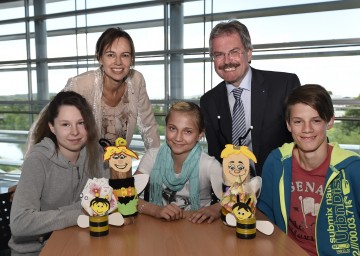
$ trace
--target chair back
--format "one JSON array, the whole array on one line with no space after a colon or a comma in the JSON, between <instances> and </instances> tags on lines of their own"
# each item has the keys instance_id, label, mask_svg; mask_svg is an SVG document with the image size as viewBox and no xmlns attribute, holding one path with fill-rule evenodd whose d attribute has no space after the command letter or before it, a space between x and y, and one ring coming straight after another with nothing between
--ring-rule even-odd
<instances>
[{"instance_id":1,"label":"chair back","mask_svg":"<svg viewBox=\"0 0 360 256\"><path fill-rule=\"evenodd\" d=\"M0 194L0 250L8 249L8 241L9 241L11 237L10 224L10 218L11 204L10 197L12 193L13 192L9 192L9 193Z\"/></svg>"}]
</instances>

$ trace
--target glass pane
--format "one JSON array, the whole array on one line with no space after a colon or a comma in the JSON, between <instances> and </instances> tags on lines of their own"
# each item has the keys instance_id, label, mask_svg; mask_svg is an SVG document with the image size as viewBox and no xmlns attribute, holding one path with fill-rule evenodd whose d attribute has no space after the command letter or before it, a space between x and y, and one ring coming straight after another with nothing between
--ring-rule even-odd
<instances>
[{"instance_id":1,"label":"glass pane","mask_svg":"<svg viewBox=\"0 0 360 256\"><path fill-rule=\"evenodd\" d=\"M158 99L162 100L165 99L164 96L165 89L164 80L164 66L162 65L146 65L140 66L138 65L134 68L143 74L146 84L147 94L148 92L149 97L151 100Z\"/></svg>"},{"instance_id":2,"label":"glass pane","mask_svg":"<svg viewBox=\"0 0 360 256\"><path fill-rule=\"evenodd\" d=\"M18 34L25 33L25 23L14 23L12 24L8 24L0 25L0 36L7 35Z\"/></svg>"},{"instance_id":3,"label":"glass pane","mask_svg":"<svg viewBox=\"0 0 360 256\"><path fill-rule=\"evenodd\" d=\"M11 96L9 95L15 96L18 101L19 98L23 100L27 100L28 89L27 72L25 71L7 71L5 72L0 72L0 81L3 81L0 85L1 90L0 91L0 96ZM5 100L13 100L13 98L5 97L2 99Z\"/></svg>"},{"instance_id":4,"label":"glass pane","mask_svg":"<svg viewBox=\"0 0 360 256\"><path fill-rule=\"evenodd\" d=\"M123 0L119 1L109 0L101 0L103 1L95 0L87 0L87 4L88 8L93 8L97 7L110 6L117 5L122 4L120 5L132 3L146 2L152 1L154 0Z\"/></svg>"},{"instance_id":5,"label":"glass pane","mask_svg":"<svg viewBox=\"0 0 360 256\"><path fill-rule=\"evenodd\" d=\"M274 7L285 6L289 6L301 4L315 3L326 2L330 2L327 0L291 0L293 1L283 0L272 1L264 0L251 1L241 0L236 1L228 0L214 0L208 2L208 6L210 7L210 2L213 2L213 11L214 13L223 12L232 12L235 10L243 10L256 9Z\"/></svg>"},{"instance_id":6,"label":"glass pane","mask_svg":"<svg viewBox=\"0 0 360 256\"><path fill-rule=\"evenodd\" d=\"M85 4L86 0L62 0L63 1L59 1L48 3L46 5L46 13L49 14L64 12L72 11L76 10L85 9Z\"/></svg>"},{"instance_id":7,"label":"glass pane","mask_svg":"<svg viewBox=\"0 0 360 256\"><path fill-rule=\"evenodd\" d=\"M300 80L301 84L314 83L322 85L333 94L335 98L346 97L357 97L360 93L360 89L358 81L358 69L360 65L360 56L346 56L342 57L307 58L285 59L259 60L252 61L252 67L260 69L296 73Z\"/></svg>"},{"instance_id":8,"label":"glass pane","mask_svg":"<svg viewBox=\"0 0 360 256\"><path fill-rule=\"evenodd\" d=\"M204 64L202 63L186 63L184 66L184 98L187 99L200 99L204 92L204 82L205 74L209 74L207 69L210 66L206 65L204 70Z\"/></svg>"},{"instance_id":9,"label":"glass pane","mask_svg":"<svg viewBox=\"0 0 360 256\"><path fill-rule=\"evenodd\" d=\"M355 9L351 10L333 11L290 15L286 15L271 17L267 17L247 19L239 20L242 22L248 27L252 40L253 44L275 43L299 41L306 41L349 38L356 38L360 37L360 30L354 30L354 27L348 24L360 24L360 9Z\"/></svg>"},{"instance_id":10,"label":"glass pane","mask_svg":"<svg viewBox=\"0 0 360 256\"><path fill-rule=\"evenodd\" d=\"M6 172L11 171L18 168L22 163L24 153L22 148L24 147L23 144L9 143L2 143L1 141L0 146L0 163L7 163L10 165L7 167L3 166L0 164L0 169ZM6 138L3 137L8 137L1 134L0 135L1 140Z\"/></svg>"},{"instance_id":11,"label":"glass pane","mask_svg":"<svg viewBox=\"0 0 360 256\"><path fill-rule=\"evenodd\" d=\"M188 24L184 25L184 48L201 48L208 47L209 33L205 33L204 30L204 24L200 23L196 23L194 24Z\"/></svg>"},{"instance_id":12,"label":"glass pane","mask_svg":"<svg viewBox=\"0 0 360 256\"><path fill-rule=\"evenodd\" d=\"M27 131L29 128L29 115L25 114L13 113L14 112L24 111L28 111L29 107L25 104L5 103L0 104L0 141L0 173L19 173L18 170L19 167L22 163L24 150L27 137ZM16 100L17 97L7 97L8 100Z\"/></svg>"},{"instance_id":13,"label":"glass pane","mask_svg":"<svg viewBox=\"0 0 360 256\"><path fill-rule=\"evenodd\" d=\"M157 103L159 104L152 103L153 108L153 112L154 112L157 124L158 124L158 128L160 135L161 136L165 135L165 117L168 111L169 106L167 104L161 103Z\"/></svg>"},{"instance_id":14,"label":"glass pane","mask_svg":"<svg viewBox=\"0 0 360 256\"><path fill-rule=\"evenodd\" d=\"M77 42L78 44L76 35L66 35L62 36L50 37L47 38L48 58L64 57L73 56L77 56L77 47L78 49ZM83 43L81 49L85 49L86 44ZM80 38L80 42L84 42L81 40Z\"/></svg>"},{"instance_id":15,"label":"glass pane","mask_svg":"<svg viewBox=\"0 0 360 256\"><path fill-rule=\"evenodd\" d=\"M3 103L0 106L0 114L1 112L0 125L1 129L0 130L10 130L27 131L29 128L29 105L26 103L16 103L12 102L7 104ZM21 141L25 144L25 140L20 139L20 137L16 135L13 135L10 139L12 143ZM13 113L15 112L27 112L25 113ZM1 135L0 133L0 137L1 139Z\"/></svg>"},{"instance_id":16,"label":"glass pane","mask_svg":"<svg viewBox=\"0 0 360 256\"><path fill-rule=\"evenodd\" d=\"M48 19L46 22L46 26L48 31L55 30L70 28L72 28L76 27L76 21L75 16L72 16L70 17L56 18L52 19Z\"/></svg>"},{"instance_id":17,"label":"glass pane","mask_svg":"<svg viewBox=\"0 0 360 256\"><path fill-rule=\"evenodd\" d=\"M360 126L359 121L336 121L332 129L331 129L327 132L328 136L330 142L335 142L339 143L341 147L355 152L359 154L360 154L360 132L359 134Z\"/></svg>"},{"instance_id":18,"label":"glass pane","mask_svg":"<svg viewBox=\"0 0 360 256\"><path fill-rule=\"evenodd\" d=\"M104 12L93 14L88 14L88 26L100 25L115 24L119 24L120 27L122 23L131 22L135 22L147 20L158 19L163 19L163 6L157 6L153 7L139 8L133 9ZM146 13L146 15L143 14Z\"/></svg>"},{"instance_id":19,"label":"glass pane","mask_svg":"<svg viewBox=\"0 0 360 256\"><path fill-rule=\"evenodd\" d=\"M20 1L14 2L9 1L6 3L1 3L0 6L0 21L2 20L6 20L20 18L24 17L25 12L24 7L24 1ZM1 32L1 28L0 30Z\"/></svg>"},{"instance_id":20,"label":"glass pane","mask_svg":"<svg viewBox=\"0 0 360 256\"><path fill-rule=\"evenodd\" d=\"M78 69L80 70L74 69L52 69L50 70L49 71L49 92L53 94L55 94L61 91L65 86L69 78L73 77L79 74L88 71L85 69Z\"/></svg>"},{"instance_id":21,"label":"glass pane","mask_svg":"<svg viewBox=\"0 0 360 256\"><path fill-rule=\"evenodd\" d=\"M70 57L77 56L85 56L89 55L91 56L95 55L95 46L99 36L100 36L100 33L93 33L91 34L65 35L64 36L48 37L47 40L48 54L48 58Z\"/></svg>"},{"instance_id":22,"label":"glass pane","mask_svg":"<svg viewBox=\"0 0 360 256\"><path fill-rule=\"evenodd\" d=\"M0 53L1 59L0 61L7 61L22 60L26 60L26 43L25 39L21 40L1 41L0 42ZM13 50L8 50L11 49Z\"/></svg>"},{"instance_id":23,"label":"glass pane","mask_svg":"<svg viewBox=\"0 0 360 256\"><path fill-rule=\"evenodd\" d=\"M204 14L204 4L206 4L206 2L210 2L210 3L207 4L211 6L211 1L207 1L203 0L204 1L195 1L187 2L183 3L184 16L186 17L187 16Z\"/></svg>"},{"instance_id":24,"label":"glass pane","mask_svg":"<svg viewBox=\"0 0 360 256\"><path fill-rule=\"evenodd\" d=\"M132 38L135 46L135 50L138 54L139 52L152 51L159 51L164 50L164 28L162 27L156 27L152 28L136 29L127 30L127 31Z\"/></svg>"}]
</instances>

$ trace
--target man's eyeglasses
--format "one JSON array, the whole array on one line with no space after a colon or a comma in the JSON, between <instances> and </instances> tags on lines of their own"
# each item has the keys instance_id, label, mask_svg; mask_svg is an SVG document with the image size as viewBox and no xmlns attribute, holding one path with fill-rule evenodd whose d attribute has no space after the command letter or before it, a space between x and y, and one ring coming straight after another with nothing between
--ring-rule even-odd
<instances>
[{"instance_id":1,"label":"man's eyeglasses","mask_svg":"<svg viewBox=\"0 0 360 256\"><path fill-rule=\"evenodd\" d=\"M229 53L218 52L214 52L213 55L213 59L217 61L224 60L226 55L231 58L233 59L240 58L241 54L242 54L246 53L244 52L239 49L233 49L228 52Z\"/></svg>"}]
</instances>

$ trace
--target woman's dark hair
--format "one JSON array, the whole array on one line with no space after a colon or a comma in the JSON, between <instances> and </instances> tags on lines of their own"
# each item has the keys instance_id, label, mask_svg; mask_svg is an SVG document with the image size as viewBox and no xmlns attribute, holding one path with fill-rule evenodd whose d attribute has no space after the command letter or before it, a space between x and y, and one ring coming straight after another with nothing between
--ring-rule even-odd
<instances>
[{"instance_id":1,"label":"woman's dark hair","mask_svg":"<svg viewBox=\"0 0 360 256\"><path fill-rule=\"evenodd\" d=\"M104 31L99 38L96 44L95 54L98 61L99 61L104 52L113 42L119 38L123 38L127 39L130 45L131 51L131 66L134 67L135 65L135 47L133 41L131 37L127 32L122 29L118 27L116 28L109 28ZM131 77L132 73L133 73L133 69L131 69L130 72L129 76Z\"/></svg>"},{"instance_id":2,"label":"woman's dark hair","mask_svg":"<svg viewBox=\"0 0 360 256\"><path fill-rule=\"evenodd\" d=\"M315 84L308 84L295 88L288 97L286 101L286 119L288 122L290 121L291 109L292 106L298 103L306 104L317 111L319 115L324 121L329 122L334 115L334 110L332 102L330 95L325 88L319 85Z\"/></svg>"},{"instance_id":3,"label":"woman's dark hair","mask_svg":"<svg viewBox=\"0 0 360 256\"><path fill-rule=\"evenodd\" d=\"M98 145L98 133L96 129L96 125L94 117L91 108L84 97L77 93L72 91L62 91L55 96L51 101L44 111L45 111L38 121L34 129L34 144L38 143L46 137L50 138L56 146L58 151L58 144L56 136L50 131L49 123L54 124L54 119L58 116L60 107L65 105L66 106L73 106L77 108L80 112L84 121L87 134L86 151L87 149L87 167L91 176L95 175L97 171L98 165L98 161L100 157L100 153Z\"/></svg>"}]
</instances>

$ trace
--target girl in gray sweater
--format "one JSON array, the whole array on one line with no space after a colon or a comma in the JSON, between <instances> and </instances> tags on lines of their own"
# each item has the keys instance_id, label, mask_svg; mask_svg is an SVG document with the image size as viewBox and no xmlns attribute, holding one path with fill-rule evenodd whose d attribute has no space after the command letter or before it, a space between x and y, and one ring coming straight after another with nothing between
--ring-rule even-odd
<instances>
[{"instance_id":1,"label":"girl in gray sweater","mask_svg":"<svg viewBox=\"0 0 360 256\"><path fill-rule=\"evenodd\" d=\"M35 145L24 161L21 176L17 186L11 210L10 221L12 236L9 242L9 246L12 250L12 255L38 255L52 231L76 225L78 216L83 213L80 203L80 195L86 183L89 178L106 176L103 170L95 122L91 109L84 98L77 93L68 91L57 94L48 107L45 114L40 117L35 129Z\"/></svg>"}]
</instances>

